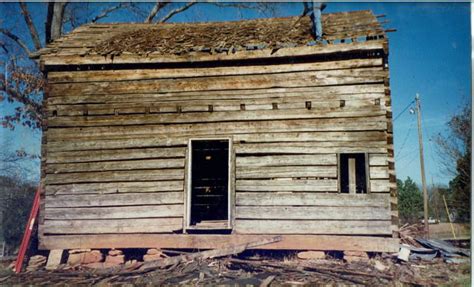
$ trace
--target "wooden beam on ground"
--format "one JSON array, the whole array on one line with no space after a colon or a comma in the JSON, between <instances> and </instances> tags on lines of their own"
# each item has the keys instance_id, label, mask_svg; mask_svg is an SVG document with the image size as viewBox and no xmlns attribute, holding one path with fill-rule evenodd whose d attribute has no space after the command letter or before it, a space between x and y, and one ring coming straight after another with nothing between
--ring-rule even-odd
<instances>
[{"instance_id":1,"label":"wooden beam on ground","mask_svg":"<svg viewBox=\"0 0 474 287\"><path fill-rule=\"evenodd\" d=\"M102 235L64 235L44 236L40 237L40 249L57 249L61 248L65 249L100 248L160 248L164 249L168 248L185 249L216 249L231 245L236 245L266 238L272 238L276 235L258 235L252 234L244 235L240 234L224 235L172 234L104 234ZM262 246L257 246L249 249L288 250L329 250L379 252L398 252L399 246L399 239L390 237L353 236L319 235L281 235L282 240Z\"/></svg>"}]
</instances>

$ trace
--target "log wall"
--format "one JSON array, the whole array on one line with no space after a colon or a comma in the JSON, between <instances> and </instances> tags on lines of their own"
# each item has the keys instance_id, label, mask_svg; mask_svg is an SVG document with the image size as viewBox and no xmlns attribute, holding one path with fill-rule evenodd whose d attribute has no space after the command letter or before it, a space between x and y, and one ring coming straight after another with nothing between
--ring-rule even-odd
<instances>
[{"instance_id":1,"label":"log wall","mask_svg":"<svg viewBox=\"0 0 474 287\"><path fill-rule=\"evenodd\" d=\"M168 68L85 71L57 71L48 73L49 91L43 167L45 194L40 230L41 238L56 235L150 233L180 232L183 228L187 142L191 138L232 138L235 178L235 203L233 233L245 234L392 235L393 205L390 195L394 188L390 140L391 134L390 98L387 94L388 73L383 54L378 50L363 57L292 64L290 57L287 64L231 66L207 68ZM337 153L367 152L369 161L370 192L366 194L339 194Z\"/></svg>"}]
</instances>

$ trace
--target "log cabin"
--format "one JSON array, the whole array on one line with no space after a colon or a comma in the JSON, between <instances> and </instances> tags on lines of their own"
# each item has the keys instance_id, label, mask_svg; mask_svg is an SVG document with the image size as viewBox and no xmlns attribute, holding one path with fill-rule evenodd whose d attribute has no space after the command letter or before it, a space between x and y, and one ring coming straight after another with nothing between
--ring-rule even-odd
<instances>
[{"instance_id":1,"label":"log cabin","mask_svg":"<svg viewBox=\"0 0 474 287\"><path fill-rule=\"evenodd\" d=\"M48 45L37 56L48 83L44 96L45 117L42 141L42 190L39 224L40 249L117 248L180 248L207 249L245 242L251 239L280 235L283 240L257 248L288 250L346 250L380 252L398 252L398 221L388 60L388 38L379 18L369 11L322 14L323 37L316 39L312 32L312 20L308 16L209 23L151 24L87 24Z\"/></svg>"}]
</instances>

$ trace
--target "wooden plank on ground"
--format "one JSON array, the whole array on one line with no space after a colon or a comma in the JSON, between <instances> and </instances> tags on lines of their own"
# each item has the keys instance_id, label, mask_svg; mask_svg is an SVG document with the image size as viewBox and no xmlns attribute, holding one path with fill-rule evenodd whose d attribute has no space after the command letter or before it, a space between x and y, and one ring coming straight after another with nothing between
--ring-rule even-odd
<instances>
[{"instance_id":1,"label":"wooden plank on ground","mask_svg":"<svg viewBox=\"0 0 474 287\"><path fill-rule=\"evenodd\" d=\"M126 248L160 248L164 249L168 248L187 249L213 249L226 247L230 244L239 244L260 238L270 238L274 236L261 234L257 235L233 234L228 235L206 234L105 234L101 235L71 235L41 236L39 239L41 249L56 249L60 248L67 249L96 248L115 248L119 249ZM305 235L282 235L282 241L262 246L253 247L254 249L285 250L325 250L329 251L338 250L363 251L376 252L399 252L399 239L390 237L359 236L315 235L307 234Z\"/></svg>"},{"instance_id":2,"label":"wooden plank on ground","mask_svg":"<svg viewBox=\"0 0 474 287\"><path fill-rule=\"evenodd\" d=\"M166 218L138 219L110 219L104 220L100 219L88 220L46 220L42 229L45 234L69 234L120 233L156 233L171 232L182 229L182 218Z\"/></svg>"}]
</instances>

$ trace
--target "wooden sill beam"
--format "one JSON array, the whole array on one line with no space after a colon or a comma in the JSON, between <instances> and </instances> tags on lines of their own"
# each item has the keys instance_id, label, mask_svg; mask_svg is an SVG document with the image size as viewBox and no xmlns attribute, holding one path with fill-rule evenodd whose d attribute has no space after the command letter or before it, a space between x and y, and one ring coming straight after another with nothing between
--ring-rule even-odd
<instances>
[{"instance_id":1,"label":"wooden sill beam","mask_svg":"<svg viewBox=\"0 0 474 287\"><path fill-rule=\"evenodd\" d=\"M42 236L40 239L40 249L72 249L95 248L158 248L197 249L210 249L223 248L230 245L236 245L255 240L263 240L277 235L233 234L229 235L191 234L105 234L103 235L60 235ZM281 235L282 240L263 246L258 246L254 249L293 250L328 250L378 252L398 252L399 246L399 239L390 237L352 236L320 235Z\"/></svg>"}]
</instances>

